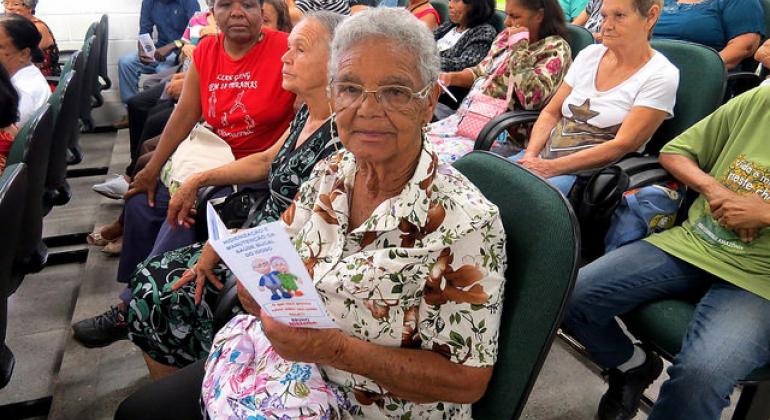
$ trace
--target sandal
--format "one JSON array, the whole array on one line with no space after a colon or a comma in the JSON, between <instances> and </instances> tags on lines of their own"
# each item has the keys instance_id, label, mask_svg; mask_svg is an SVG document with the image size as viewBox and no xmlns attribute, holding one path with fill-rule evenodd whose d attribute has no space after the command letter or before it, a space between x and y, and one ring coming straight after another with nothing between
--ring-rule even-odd
<instances>
[{"instance_id":1,"label":"sandal","mask_svg":"<svg viewBox=\"0 0 770 420\"><path fill-rule=\"evenodd\" d=\"M123 239L121 235L120 237L110 241L103 247L102 252L112 256L119 256L121 252Z\"/></svg>"},{"instance_id":2,"label":"sandal","mask_svg":"<svg viewBox=\"0 0 770 420\"><path fill-rule=\"evenodd\" d=\"M95 231L91 233L86 237L86 241L89 245L96 246L106 246L110 241L102 237L101 233L99 231Z\"/></svg>"}]
</instances>

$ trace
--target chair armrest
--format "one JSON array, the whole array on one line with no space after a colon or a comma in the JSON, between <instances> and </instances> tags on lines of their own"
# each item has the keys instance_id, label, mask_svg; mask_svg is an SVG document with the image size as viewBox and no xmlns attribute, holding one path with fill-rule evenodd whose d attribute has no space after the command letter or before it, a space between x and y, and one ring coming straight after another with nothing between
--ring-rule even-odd
<instances>
[{"instance_id":1,"label":"chair armrest","mask_svg":"<svg viewBox=\"0 0 770 420\"><path fill-rule=\"evenodd\" d=\"M488 151L491 147L499 134L510 127L536 121L539 115L540 111L514 111L504 113L490 120L488 124L482 129L474 145L474 150L484 150Z\"/></svg>"},{"instance_id":2,"label":"chair armrest","mask_svg":"<svg viewBox=\"0 0 770 420\"><path fill-rule=\"evenodd\" d=\"M224 186L209 186L198 189L198 192L196 204L195 225L196 240L200 241L204 241L208 239L206 212L206 204L215 194L223 189L232 187L229 184Z\"/></svg>"}]
</instances>

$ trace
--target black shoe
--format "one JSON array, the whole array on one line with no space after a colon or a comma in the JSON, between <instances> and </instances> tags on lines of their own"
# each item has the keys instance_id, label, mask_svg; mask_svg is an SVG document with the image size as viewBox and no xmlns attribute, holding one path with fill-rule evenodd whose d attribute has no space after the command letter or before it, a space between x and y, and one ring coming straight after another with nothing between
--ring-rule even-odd
<instances>
[{"instance_id":1,"label":"black shoe","mask_svg":"<svg viewBox=\"0 0 770 420\"><path fill-rule=\"evenodd\" d=\"M9 348L4 344L0 344L0 389L4 388L10 381L15 365L15 359L13 354Z\"/></svg>"},{"instance_id":2,"label":"black shoe","mask_svg":"<svg viewBox=\"0 0 770 420\"><path fill-rule=\"evenodd\" d=\"M662 371L663 365L661 358L649 351L645 350L646 356L645 362L640 366L625 372L614 369L609 369L609 386L608 390L601 399L598 410L598 420L625 420L632 419L637 413L644 390L655 381Z\"/></svg>"},{"instance_id":3,"label":"black shoe","mask_svg":"<svg viewBox=\"0 0 770 420\"><path fill-rule=\"evenodd\" d=\"M84 346L90 348L102 347L107 346L119 340L127 339L128 335L127 312L121 310L117 307L113 306L106 312L97 316L77 322L72 327L74 338Z\"/></svg>"}]
</instances>

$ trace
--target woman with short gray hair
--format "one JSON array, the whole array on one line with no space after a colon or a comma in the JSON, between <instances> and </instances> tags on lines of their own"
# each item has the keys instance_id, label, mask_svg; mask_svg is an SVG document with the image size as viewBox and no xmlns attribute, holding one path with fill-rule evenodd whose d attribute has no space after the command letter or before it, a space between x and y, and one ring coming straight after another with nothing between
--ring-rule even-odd
<instances>
[{"instance_id":1,"label":"woman with short gray hair","mask_svg":"<svg viewBox=\"0 0 770 420\"><path fill-rule=\"evenodd\" d=\"M39 46L43 53L43 62L35 63L44 76L56 76L60 75L61 69L59 62L59 50L55 38L46 23L34 16L38 0L5 0L3 3L6 13L16 13L30 20L36 27L41 35L41 40Z\"/></svg>"},{"instance_id":2,"label":"woman with short gray hair","mask_svg":"<svg viewBox=\"0 0 770 420\"><path fill-rule=\"evenodd\" d=\"M162 401L179 401L181 381L194 386L185 397L193 402L200 396L208 419L278 418L371 418L470 419L471 405L484 395L495 362L506 264L505 236L497 207L485 199L478 189L453 167L441 165L421 129L430 121L438 96L438 55L428 27L402 9L381 8L362 11L339 25L332 47L330 92L339 138L346 149L319 163L280 220L307 269L327 315L338 328L318 329L288 327L267 316L238 281L238 297L247 314L234 317L215 336L202 378L193 365L158 383L153 389L163 393ZM200 395L195 391L195 383L203 386Z\"/></svg>"}]
</instances>

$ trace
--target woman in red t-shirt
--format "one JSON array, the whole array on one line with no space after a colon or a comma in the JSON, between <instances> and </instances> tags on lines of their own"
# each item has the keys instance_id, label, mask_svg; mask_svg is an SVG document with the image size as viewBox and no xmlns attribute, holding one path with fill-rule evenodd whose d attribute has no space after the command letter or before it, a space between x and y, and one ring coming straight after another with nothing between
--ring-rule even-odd
<instances>
[{"instance_id":1,"label":"woman in red t-shirt","mask_svg":"<svg viewBox=\"0 0 770 420\"><path fill-rule=\"evenodd\" d=\"M180 143L187 137L197 122L203 119L217 135L229 144L236 159L265 150L274 144L288 127L294 115L293 104L296 96L282 89L281 56L288 50L288 34L262 28L261 9L259 0L216 0L213 9L214 18L221 33L204 38L195 49L192 64L186 74L178 103L165 127L152 157L143 169L135 175L126 196L123 244L120 259L120 272L131 272L137 264L149 256L191 244L195 239L194 230L181 227L173 229L164 223L170 195L168 189L159 180L161 169Z\"/></svg>"},{"instance_id":2,"label":"woman in red t-shirt","mask_svg":"<svg viewBox=\"0 0 770 420\"><path fill-rule=\"evenodd\" d=\"M16 123L18 120L18 105L19 97L17 92L11 83L9 75L3 66L0 66L0 174L5 168L7 156L10 150L14 138L17 132Z\"/></svg>"}]
</instances>

